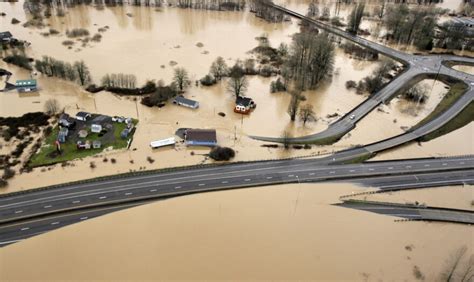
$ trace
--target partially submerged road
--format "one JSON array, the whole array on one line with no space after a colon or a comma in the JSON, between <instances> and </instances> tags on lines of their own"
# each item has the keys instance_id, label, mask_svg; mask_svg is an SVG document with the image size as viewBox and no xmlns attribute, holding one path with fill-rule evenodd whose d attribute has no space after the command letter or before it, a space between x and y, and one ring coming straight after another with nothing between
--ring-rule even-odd
<instances>
[{"instance_id":1,"label":"partially submerged road","mask_svg":"<svg viewBox=\"0 0 474 282\"><path fill-rule=\"evenodd\" d=\"M386 215L404 218L411 220L418 220L431 221L446 222L468 224L474 224L474 211L468 210L461 210L431 207L421 205L405 204L399 204L376 202L353 200L349 200L335 205L350 208Z\"/></svg>"},{"instance_id":2,"label":"partially submerged road","mask_svg":"<svg viewBox=\"0 0 474 282\"><path fill-rule=\"evenodd\" d=\"M290 138L289 143L331 143L337 140L353 129L359 121L372 111L379 105L388 101L396 94L417 82L425 78L430 77L434 78L441 77L455 79L463 82L468 86L463 103L458 103L454 106L459 110L460 107L464 107L472 101L474 96L474 76L448 67L455 64L461 64L474 65L474 58L463 57L450 55L416 55L408 54L360 37L325 23L312 19L280 6L272 4L272 7L284 13L310 23L326 31L346 39L369 49L373 50L398 61L405 65L405 71L379 91L367 99L341 118L333 123L324 131L306 136ZM276 137L251 136L252 138L263 141L282 143L284 138ZM407 142L414 139L407 138Z\"/></svg>"},{"instance_id":3,"label":"partially submerged road","mask_svg":"<svg viewBox=\"0 0 474 282\"><path fill-rule=\"evenodd\" d=\"M333 180L346 180L358 178L385 177L398 177L405 174L440 172L446 174L457 174L461 171L474 169L474 156L437 159L406 160L345 165L323 165L316 159L302 159L234 164L175 171L118 177L67 185L60 187L27 191L22 193L8 194L0 198L0 242L11 242L63 226L67 223L85 220L91 217L90 212L95 216L119 209L115 206L132 205L164 198L201 192L287 183L313 182ZM427 176L427 181L437 181L436 175ZM396 179L390 183L396 184Z\"/></svg>"}]
</instances>

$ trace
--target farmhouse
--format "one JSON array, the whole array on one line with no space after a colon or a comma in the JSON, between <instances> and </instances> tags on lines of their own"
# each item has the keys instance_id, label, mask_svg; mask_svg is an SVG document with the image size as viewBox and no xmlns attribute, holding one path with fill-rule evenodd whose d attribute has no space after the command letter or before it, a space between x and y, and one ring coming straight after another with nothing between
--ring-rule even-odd
<instances>
[{"instance_id":1,"label":"farmhouse","mask_svg":"<svg viewBox=\"0 0 474 282\"><path fill-rule=\"evenodd\" d=\"M76 120L83 121L87 121L87 119L91 117L91 114L90 113L81 111L76 114Z\"/></svg>"},{"instance_id":2,"label":"farmhouse","mask_svg":"<svg viewBox=\"0 0 474 282\"><path fill-rule=\"evenodd\" d=\"M175 104L186 107L194 109L196 109L199 107L199 103L200 102L196 101L182 97L183 96L178 96L173 100L173 104Z\"/></svg>"},{"instance_id":3,"label":"farmhouse","mask_svg":"<svg viewBox=\"0 0 474 282\"><path fill-rule=\"evenodd\" d=\"M247 97L243 97L239 96L236 100L236 104L234 110L234 112L243 114L247 114L251 112L250 111L256 107L256 105L252 99Z\"/></svg>"},{"instance_id":4,"label":"farmhouse","mask_svg":"<svg viewBox=\"0 0 474 282\"><path fill-rule=\"evenodd\" d=\"M212 129L187 129L184 134L185 140L186 145L197 146L213 146L217 145L217 143L216 130Z\"/></svg>"},{"instance_id":5,"label":"farmhouse","mask_svg":"<svg viewBox=\"0 0 474 282\"><path fill-rule=\"evenodd\" d=\"M18 92L30 92L37 91L37 82L35 79L31 79L29 80L17 80L15 84L16 88Z\"/></svg>"}]
</instances>

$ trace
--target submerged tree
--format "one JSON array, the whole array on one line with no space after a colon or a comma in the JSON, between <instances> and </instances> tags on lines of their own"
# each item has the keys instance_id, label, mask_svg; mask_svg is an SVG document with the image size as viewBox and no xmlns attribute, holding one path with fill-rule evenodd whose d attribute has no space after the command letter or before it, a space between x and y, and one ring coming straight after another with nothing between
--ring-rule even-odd
<instances>
[{"instance_id":1,"label":"submerged tree","mask_svg":"<svg viewBox=\"0 0 474 282\"><path fill-rule=\"evenodd\" d=\"M229 79L227 86L227 90L232 93L235 97L236 99L239 97L244 95L248 87L248 82L244 74L244 70L241 65L237 62L230 70Z\"/></svg>"},{"instance_id":2,"label":"submerged tree","mask_svg":"<svg viewBox=\"0 0 474 282\"><path fill-rule=\"evenodd\" d=\"M313 108L314 107L310 104L305 104L307 105L302 106L299 113L300 120L303 121L303 125L305 125L307 121L314 120L315 118L315 114Z\"/></svg>"},{"instance_id":3,"label":"submerged tree","mask_svg":"<svg viewBox=\"0 0 474 282\"><path fill-rule=\"evenodd\" d=\"M210 72L216 80L221 80L222 78L223 77L227 76L229 69L228 71L228 67L224 59L220 56L216 58L216 59L212 64L210 68Z\"/></svg>"},{"instance_id":4,"label":"submerged tree","mask_svg":"<svg viewBox=\"0 0 474 282\"><path fill-rule=\"evenodd\" d=\"M290 91L291 98L288 106L288 110L287 111L290 116L291 121L295 121L297 113L298 113L298 109L301 99L301 92L297 90L292 90L294 91Z\"/></svg>"},{"instance_id":5,"label":"submerged tree","mask_svg":"<svg viewBox=\"0 0 474 282\"><path fill-rule=\"evenodd\" d=\"M347 30L351 33L353 34L357 34L363 15L365 7L365 3L360 3L354 7L349 17L349 21Z\"/></svg>"},{"instance_id":6,"label":"submerged tree","mask_svg":"<svg viewBox=\"0 0 474 282\"><path fill-rule=\"evenodd\" d=\"M44 109L45 113L52 116L52 115L56 115L59 111L60 109L60 105L57 99L49 99L45 102L44 107Z\"/></svg>"},{"instance_id":7,"label":"submerged tree","mask_svg":"<svg viewBox=\"0 0 474 282\"><path fill-rule=\"evenodd\" d=\"M188 72L183 68L177 68L174 70L174 74L173 81L178 88L180 92L183 92L186 87L190 85L190 81L189 79Z\"/></svg>"},{"instance_id":8,"label":"submerged tree","mask_svg":"<svg viewBox=\"0 0 474 282\"><path fill-rule=\"evenodd\" d=\"M75 62L73 66L77 74L80 85L84 86L85 85L89 84L91 81L91 76L88 68L84 61L80 60L82 61L76 62Z\"/></svg>"}]
</instances>

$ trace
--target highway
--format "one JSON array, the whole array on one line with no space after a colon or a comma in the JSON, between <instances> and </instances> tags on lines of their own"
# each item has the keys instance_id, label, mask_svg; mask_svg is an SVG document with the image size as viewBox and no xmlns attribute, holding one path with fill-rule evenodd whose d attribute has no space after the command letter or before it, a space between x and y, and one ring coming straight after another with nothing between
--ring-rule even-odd
<instances>
[{"instance_id":1,"label":"highway","mask_svg":"<svg viewBox=\"0 0 474 282\"><path fill-rule=\"evenodd\" d=\"M117 176L105 179L4 195L0 198L0 242L10 242L38 234L116 210L123 209L123 205L136 205L159 199L201 192L288 183L298 183L343 180L349 180L357 178L388 177L392 176L394 180L384 179L394 185L408 181L397 182L397 177L406 174L415 174L432 173L431 176L427 175L423 181L437 182L440 173L457 176L463 171L474 170L474 156L468 156L451 158L391 161L344 165L327 165L315 159L300 159L232 164L174 171L126 176ZM466 174L466 181L474 181L471 174Z\"/></svg>"},{"instance_id":2,"label":"highway","mask_svg":"<svg viewBox=\"0 0 474 282\"><path fill-rule=\"evenodd\" d=\"M309 18L280 6L273 4L271 6L289 15L306 21L328 32L335 34L362 46L369 49L376 51L395 60L399 61L405 65L405 71L398 76L378 92L371 96L352 110L333 123L329 125L327 129L321 132L305 136L289 138L289 143L316 143L327 144L332 143L343 136L354 128L358 122L379 105L388 101L395 95L404 89L427 77L435 78L439 76L453 78L463 82L468 86L463 103L458 103L453 110L459 112L460 106L465 106L474 98L474 76L466 73L455 70L449 67L454 64L459 64L474 65L474 58L463 57L451 55L414 55L405 53L351 34L338 28L325 23ZM277 137L249 136L252 138L263 141L282 143L284 139ZM452 117L451 114L445 117Z\"/></svg>"},{"instance_id":3,"label":"highway","mask_svg":"<svg viewBox=\"0 0 474 282\"><path fill-rule=\"evenodd\" d=\"M474 211L468 210L461 210L432 207L428 207L417 205L374 202L353 200L349 200L335 205L343 207L350 208L386 215L404 218L411 220L417 220L432 221L456 223L469 224L474 224Z\"/></svg>"}]
</instances>

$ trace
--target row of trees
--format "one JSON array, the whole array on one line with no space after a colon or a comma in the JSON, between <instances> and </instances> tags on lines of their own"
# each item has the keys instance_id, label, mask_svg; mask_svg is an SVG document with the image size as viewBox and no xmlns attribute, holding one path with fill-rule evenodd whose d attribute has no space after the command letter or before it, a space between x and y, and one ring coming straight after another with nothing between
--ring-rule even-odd
<instances>
[{"instance_id":1,"label":"row of trees","mask_svg":"<svg viewBox=\"0 0 474 282\"><path fill-rule=\"evenodd\" d=\"M89 70L87 66L84 61L77 61L72 64L58 60L48 56L44 56L40 59L35 61L35 68L40 72L46 75L77 82L82 86L85 86L91 83L91 75Z\"/></svg>"},{"instance_id":2,"label":"row of trees","mask_svg":"<svg viewBox=\"0 0 474 282\"><path fill-rule=\"evenodd\" d=\"M246 0L174 0L167 3L173 3L177 6L183 8L203 9L210 10L232 10L239 11L245 8Z\"/></svg>"},{"instance_id":3,"label":"row of trees","mask_svg":"<svg viewBox=\"0 0 474 282\"><path fill-rule=\"evenodd\" d=\"M119 88L132 89L136 88L136 84L137 80L136 76L132 74L127 74L120 73L116 74L106 74L101 80L101 82L102 86L106 87Z\"/></svg>"}]
</instances>

